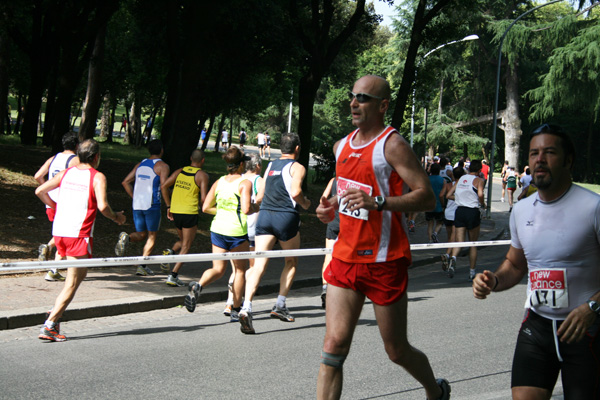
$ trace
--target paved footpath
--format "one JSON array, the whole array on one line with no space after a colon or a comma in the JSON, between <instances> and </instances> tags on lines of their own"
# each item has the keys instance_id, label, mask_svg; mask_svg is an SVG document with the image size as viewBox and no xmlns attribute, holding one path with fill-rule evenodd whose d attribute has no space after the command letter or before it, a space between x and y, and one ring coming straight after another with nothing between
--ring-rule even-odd
<instances>
[{"instance_id":1,"label":"paved footpath","mask_svg":"<svg viewBox=\"0 0 600 400\"><path fill-rule=\"evenodd\" d=\"M90 269L87 277L80 287L73 301L63 316L64 321L117 315L180 306L187 291L187 287L170 287L165 284L166 275L159 272L154 276L136 277L134 266L108 268ZM0 305L0 330L43 324L46 311L50 309L63 286L63 282L48 282L44 280L44 273L8 274L0 272L0 291L2 298ZM492 219L486 219L482 221L480 240L504 239L508 230L508 205L495 200L492 204ZM301 288L321 285L322 256L300 257L295 280L292 290ZM272 258L256 295L272 294L275 298L279 287L279 278L283 265L283 258ZM225 301L227 294L227 281L229 274L203 290L200 303ZM422 250L413 252L413 268L439 262L442 250ZM212 266L207 262L185 264L179 278L186 282L199 279L203 271ZM424 214L420 213L418 218L416 232L410 234L411 244L428 243ZM446 241L445 227L440 233L440 241ZM459 260L460 265L469 264L465 257ZM493 197L499 199L499 191L496 190ZM151 267L156 271L160 271L159 266L155 265Z\"/></svg>"}]
</instances>

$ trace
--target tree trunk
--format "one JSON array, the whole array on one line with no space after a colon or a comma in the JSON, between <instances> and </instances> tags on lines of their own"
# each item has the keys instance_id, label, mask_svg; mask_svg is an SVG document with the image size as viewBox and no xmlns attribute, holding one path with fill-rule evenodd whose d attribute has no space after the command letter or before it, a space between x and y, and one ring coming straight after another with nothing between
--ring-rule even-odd
<instances>
[{"instance_id":1,"label":"tree trunk","mask_svg":"<svg viewBox=\"0 0 600 400\"><path fill-rule=\"evenodd\" d=\"M21 126L21 122L24 118L24 110L22 105L23 103L22 95L20 93L17 97L17 108L18 110L14 128L13 130L13 134L15 135L19 134L20 126ZM23 144L23 139L21 136L21 141Z\"/></svg>"},{"instance_id":2,"label":"tree trunk","mask_svg":"<svg viewBox=\"0 0 600 400\"><path fill-rule=\"evenodd\" d=\"M94 137L95 133L99 109L102 102L102 83L106 33L107 28L105 23L98 31L94 43L94 47L89 61L88 78L88 83L86 97L83 106L83 112L81 120L79 136L86 139Z\"/></svg>"},{"instance_id":3,"label":"tree trunk","mask_svg":"<svg viewBox=\"0 0 600 400\"><path fill-rule=\"evenodd\" d=\"M50 78L50 82L48 87L46 99L46 104L44 116L44 130L42 140L44 146L52 146L52 131L54 123L55 112L56 94L56 90L57 84L56 79L56 69L54 66L53 69L49 74Z\"/></svg>"},{"instance_id":4,"label":"tree trunk","mask_svg":"<svg viewBox=\"0 0 600 400\"><path fill-rule=\"evenodd\" d=\"M6 124L10 119L8 112L8 105L9 79L7 65L9 60L7 39L6 35L0 32L0 135L5 133L4 129ZM6 132L10 134L10 125L8 122Z\"/></svg>"},{"instance_id":5,"label":"tree trunk","mask_svg":"<svg viewBox=\"0 0 600 400\"><path fill-rule=\"evenodd\" d=\"M110 110L111 112L110 105L110 94L106 93L103 98L102 106L101 122L100 137L105 138L109 138L109 127L111 115Z\"/></svg>"},{"instance_id":6,"label":"tree trunk","mask_svg":"<svg viewBox=\"0 0 600 400\"><path fill-rule=\"evenodd\" d=\"M507 70L506 81L506 96L507 102L506 111L500 127L504 130L505 136L505 160L509 160L509 166L513 166L518 170L520 169L518 164L520 145L520 141L522 133L521 126L521 121L519 117L519 102L518 75L516 65L509 65Z\"/></svg>"},{"instance_id":7,"label":"tree trunk","mask_svg":"<svg viewBox=\"0 0 600 400\"><path fill-rule=\"evenodd\" d=\"M216 113L217 112L213 111L210 117L209 126L207 130L206 131L206 135L205 139L202 144L201 149L201 150L206 151L207 146L210 138L216 117Z\"/></svg>"},{"instance_id":8,"label":"tree trunk","mask_svg":"<svg viewBox=\"0 0 600 400\"><path fill-rule=\"evenodd\" d=\"M593 171L594 171L592 164L592 160L594 159L593 153L593 149L592 144L593 146L594 128L594 119L592 115L589 120L587 134L587 141L585 163L585 182L593 182L592 179L595 179Z\"/></svg>"},{"instance_id":9,"label":"tree trunk","mask_svg":"<svg viewBox=\"0 0 600 400\"><path fill-rule=\"evenodd\" d=\"M219 152L220 148L220 144L223 130L225 125L225 119L226 121L225 113L221 114L221 119L218 127L217 134L215 140L214 152Z\"/></svg>"},{"instance_id":10,"label":"tree trunk","mask_svg":"<svg viewBox=\"0 0 600 400\"><path fill-rule=\"evenodd\" d=\"M302 144L299 159L298 161L303 165L308 168L308 166L310 155L310 148L312 140L312 131L314 104L315 97L322 78L321 74L315 77L315 75L309 72L309 73L300 79L299 92L299 106L298 133ZM306 186L306 179L304 184Z\"/></svg>"},{"instance_id":11,"label":"tree trunk","mask_svg":"<svg viewBox=\"0 0 600 400\"><path fill-rule=\"evenodd\" d=\"M83 69L79 60L81 47L75 45L65 44L62 48L61 59L58 77L57 94L55 108L55 113L52 134L52 144L53 154L62 151L62 138L64 134L72 129L70 118L73 96L83 72ZM81 141L81 132L78 137ZM83 59L87 59L86 55Z\"/></svg>"}]
</instances>

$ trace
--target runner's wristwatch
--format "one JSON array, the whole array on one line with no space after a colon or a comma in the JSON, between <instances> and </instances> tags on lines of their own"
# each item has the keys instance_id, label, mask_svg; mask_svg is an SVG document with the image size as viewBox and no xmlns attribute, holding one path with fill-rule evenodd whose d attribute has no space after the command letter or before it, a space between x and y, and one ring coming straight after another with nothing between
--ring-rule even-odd
<instances>
[{"instance_id":1,"label":"runner's wristwatch","mask_svg":"<svg viewBox=\"0 0 600 400\"><path fill-rule=\"evenodd\" d=\"M382 211L384 204L385 206L386 201L385 197L381 196L376 196L375 198L375 202L377 206L377 211Z\"/></svg>"},{"instance_id":2,"label":"runner's wristwatch","mask_svg":"<svg viewBox=\"0 0 600 400\"><path fill-rule=\"evenodd\" d=\"M589 307L595 314L600 316L600 304L593 300L588 300L588 302L587 302Z\"/></svg>"}]
</instances>

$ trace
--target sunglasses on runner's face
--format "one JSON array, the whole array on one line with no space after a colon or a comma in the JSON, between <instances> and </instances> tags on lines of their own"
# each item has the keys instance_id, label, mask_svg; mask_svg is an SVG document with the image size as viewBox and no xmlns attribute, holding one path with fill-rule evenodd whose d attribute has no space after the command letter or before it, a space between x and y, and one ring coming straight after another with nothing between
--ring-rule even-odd
<instances>
[{"instance_id":1,"label":"sunglasses on runner's face","mask_svg":"<svg viewBox=\"0 0 600 400\"><path fill-rule=\"evenodd\" d=\"M384 98L373 95L364 93L356 93L349 91L348 95L351 102L355 97L359 104L360 103L365 103L373 99L384 100L382 99Z\"/></svg>"}]
</instances>

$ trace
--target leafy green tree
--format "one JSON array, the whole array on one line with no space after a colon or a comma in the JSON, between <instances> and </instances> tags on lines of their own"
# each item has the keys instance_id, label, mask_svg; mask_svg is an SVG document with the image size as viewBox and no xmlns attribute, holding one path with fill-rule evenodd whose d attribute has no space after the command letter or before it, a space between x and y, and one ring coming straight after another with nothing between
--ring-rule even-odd
<instances>
[{"instance_id":1,"label":"leafy green tree","mask_svg":"<svg viewBox=\"0 0 600 400\"><path fill-rule=\"evenodd\" d=\"M598 40L600 36L600 26L597 19L589 21L578 21L572 16L561 20L559 24L569 30L578 25L582 27L564 46L559 47L554 50L548 60L550 66L548 72L540 77L541 82L540 86L525 93L534 102L531 107L530 122L540 122L554 119L563 120L574 129L572 133L576 142L584 142L585 156L585 168L579 168L580 176L586 180L590 180L598 176L593 165L595 145L594 147L594 135L600 111L600 81L599 77L600 65L600 48ZM577 113L585 122L569 121L560 114ZM584 132L580 140L578 132ZM566 29L558 29L563 34Z\"/></svg>"}]
</instances>

